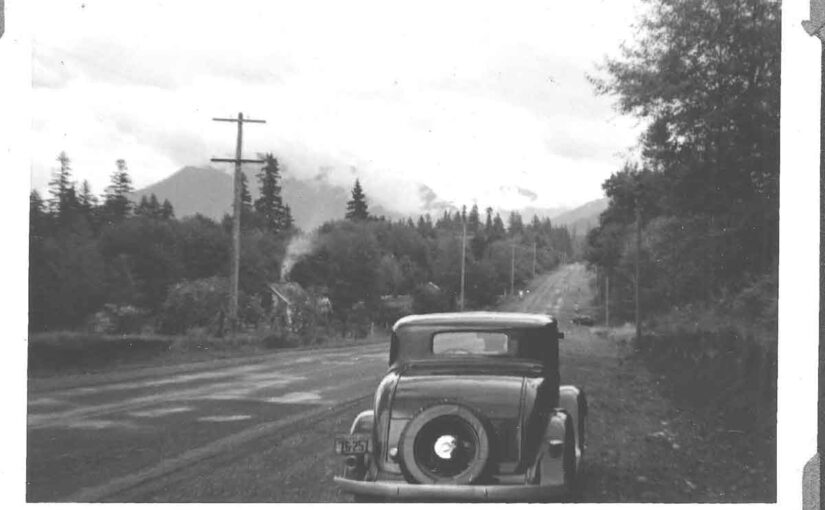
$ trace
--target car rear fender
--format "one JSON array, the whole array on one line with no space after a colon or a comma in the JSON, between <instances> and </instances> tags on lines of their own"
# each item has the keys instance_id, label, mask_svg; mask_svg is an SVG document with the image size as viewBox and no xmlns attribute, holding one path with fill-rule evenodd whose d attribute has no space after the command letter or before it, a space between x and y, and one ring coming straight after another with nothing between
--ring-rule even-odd
<instances>
[{"instance_id":1,"label":"car rear fender","mask_svg":"<svg viewBox=\"0 0 825 510\"><path fill-rule=\"evenodd\" d=\"M576 448L576 460L578 464L583 457L585 449L585 429L587 410L587 403L584 391L574 386L568 385L559 386L559 406L566 411L570 415L573 422Z\"/></svg>"},{"instance_id":2,"label":"car rear fender","mask_svg":"<svg viewBox=\"0 0 825 510\"><path fill-rule=\"evenodd\" d=\"M359 480L363 480L366 478L374 478L375 464L372 460L372 452L369 452L365 455L355 455L348 458L345 461L343 477L348 479ZM365 410L358 414L354 420L350 429L350 434L369 434L372 438L373 446L375 443L375 438L373 428L374 415L373 410Z\"/></svg>"},{"instance_id":3,"label":"car rear fender","mask_svg":"<svg viewBox=\"0 0 825 510\"><path fill-rule=\"evenodd\" d=\"M358 414L354 420L350 430L350 434L362 433L371 435L373 432L373 428L374 414L373 410L365 410Z\"/></svg>"},{"instance_id":4,"label":"car rear fender","mask_svg":"<svg viewBox=\"0 0 825 510\"><path fill-rule=\"evenodd\" d=\"M573 442L572 433L573 424L570 415L563 409L557 408L552 411L548 419L539 449L535 464L527 472L527 483L536 483L542 486L564 486L567 478L565 470L570 468L569 462L570 454L568 450ZM568 466L565 466L565 459L568 459Z\"/></svg>"}]
</instances>

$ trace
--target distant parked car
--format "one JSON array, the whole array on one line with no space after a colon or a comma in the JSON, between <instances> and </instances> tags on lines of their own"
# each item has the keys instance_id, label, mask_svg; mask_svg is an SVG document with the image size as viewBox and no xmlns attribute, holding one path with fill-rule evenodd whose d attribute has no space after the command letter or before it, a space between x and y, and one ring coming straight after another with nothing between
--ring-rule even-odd
<instances>
[{"instance_id":1,"label":"distant parked car","mask_svg":"<svg viewBox=\"0 0 825 510\"><path fill-rule=\"evenodd\" d=\"M594 326L595 322L594 318L588 315L580 314L573 317L572 321L574 324L588 326Z\"/></svg>"},{"instance_id":2,"label":"distant parked car","mask_svg":"<svg viewBox=\"0 0 825 510\"><path fill-rule=\"evenodd\" d=\"M406 316L394 325L390 344L389 369L376 390L373 409L361 412L355 419L348 434L335 437L335 452L344 456L343 474L333 479L346 492L352 493L357 501L395 500L476 501L543 501L575 494L585 448L585 420L587 408L584 392L573 386L560 386L558 340L563 337L554 318L547 315L479 312Z\"/></svg>"}]
</instances>

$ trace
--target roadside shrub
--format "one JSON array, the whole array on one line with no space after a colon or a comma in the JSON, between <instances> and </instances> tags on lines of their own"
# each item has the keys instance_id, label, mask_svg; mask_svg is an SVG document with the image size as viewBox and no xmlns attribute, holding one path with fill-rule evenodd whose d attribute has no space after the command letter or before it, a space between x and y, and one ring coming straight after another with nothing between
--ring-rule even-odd
<instances>
[{"instance_id":1,"label":"roadside shrub","mask_svg":"<svg viewBox=\"0 0 825 510\"><path fill-rule=\"evenodd\" d=\"M228 299L228 279L221 277L211 277L197 280L180 282L172 287L161 309L159 321L161 332L168 334L181 334L193 328L205 328L213 334L220 335L226 325L226 303ZM245 293L239 292L239 319L245 326L255 326L260 322L264 314L260 304Z\"/></svg>"},{"instance_id":2,"label":"roadside shrub","mask_svg":"<svg viewBox=\"0 0 825 510\"><path fill-rule=\"evenodd\" d=\"M148 321L148 315L145 310L129 305L118 305L109 303L104 305L102 310L95 313L89 320L87 326L90 331L94 333L105 334L123 334L145 332L151 332L151 327Z\"/></svg>"},{"instance_id":3,"label":"roadside shrub","mask_svg":"<svg viewBox=\"0 0 825 510\"><path fill-rule=\"evenodd\" d=\"M761 427L775 419L777 369L776 332L752 317L744 318L737 317L728 309L689 306L658 316L656 320L645 323L646 333L635 347L654 369L666 374L677 398L706 409L718 409L730 425L738 429Z\"/></svg>"}]
</instances>

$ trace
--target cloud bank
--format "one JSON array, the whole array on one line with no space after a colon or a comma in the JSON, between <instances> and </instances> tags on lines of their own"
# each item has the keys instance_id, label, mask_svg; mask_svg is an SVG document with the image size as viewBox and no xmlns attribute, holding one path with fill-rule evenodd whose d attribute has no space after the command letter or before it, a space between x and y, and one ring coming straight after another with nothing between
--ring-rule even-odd
<instances>
[{"instance_id":1,"label":"cloud bank","mask_svg":"<svg viewBox=\"0 0 825 510\"><path fill-rule=\"evenodd\" d=\"M310 179L318 176L348 187L357 176L377 202L403 212L414 211L425 203L421 184L443 200L501 207L577 205L601 195L600 183L621 166L622 152L634 143L639 127L614 113L609 98L595 97L585 77L606 54L615 54L620 42L633 36L629 25L635 15L633 4L601 1L519 3L508 7L504 3L268 2L199 3L72 1L38 1L39 7L52 13L35 34L33 65L35 96L32 185L43 190L61 149L70 155L77 180L88 179L96 192L102 192L118 158L127 159L137 188L159 180L185 165L199 165L234 153L234 126L210 120L243 113L268 120L266 125L248 125L243 136L246 156L273 151L293 176Z\"/></svg>"}]
</instances>

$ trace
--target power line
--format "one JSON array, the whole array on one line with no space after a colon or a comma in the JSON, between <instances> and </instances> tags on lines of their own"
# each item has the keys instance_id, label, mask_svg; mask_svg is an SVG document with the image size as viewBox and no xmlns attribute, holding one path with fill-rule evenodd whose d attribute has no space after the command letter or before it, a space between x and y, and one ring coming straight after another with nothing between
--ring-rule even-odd
<instances>
[{"instance_id":1,"label":"power line","mask_svg":"<svg viewBox=\"0 0 825 510\"><path fill-rule=\"evenodd\" d=\"M265 123L265 120L245 119L242 113L238 113L238 118L212 118L213 121L237 123L236 158L212 158L211 162L230 162L235 164L233 198L232 248L231 258L228 315L229 326L232 332L237 331L238 321L238 298L240 255L240 219L241 213L242 163L264 163L263 159L242 159L243 123Z\"/></svg>"}]
</instances>

